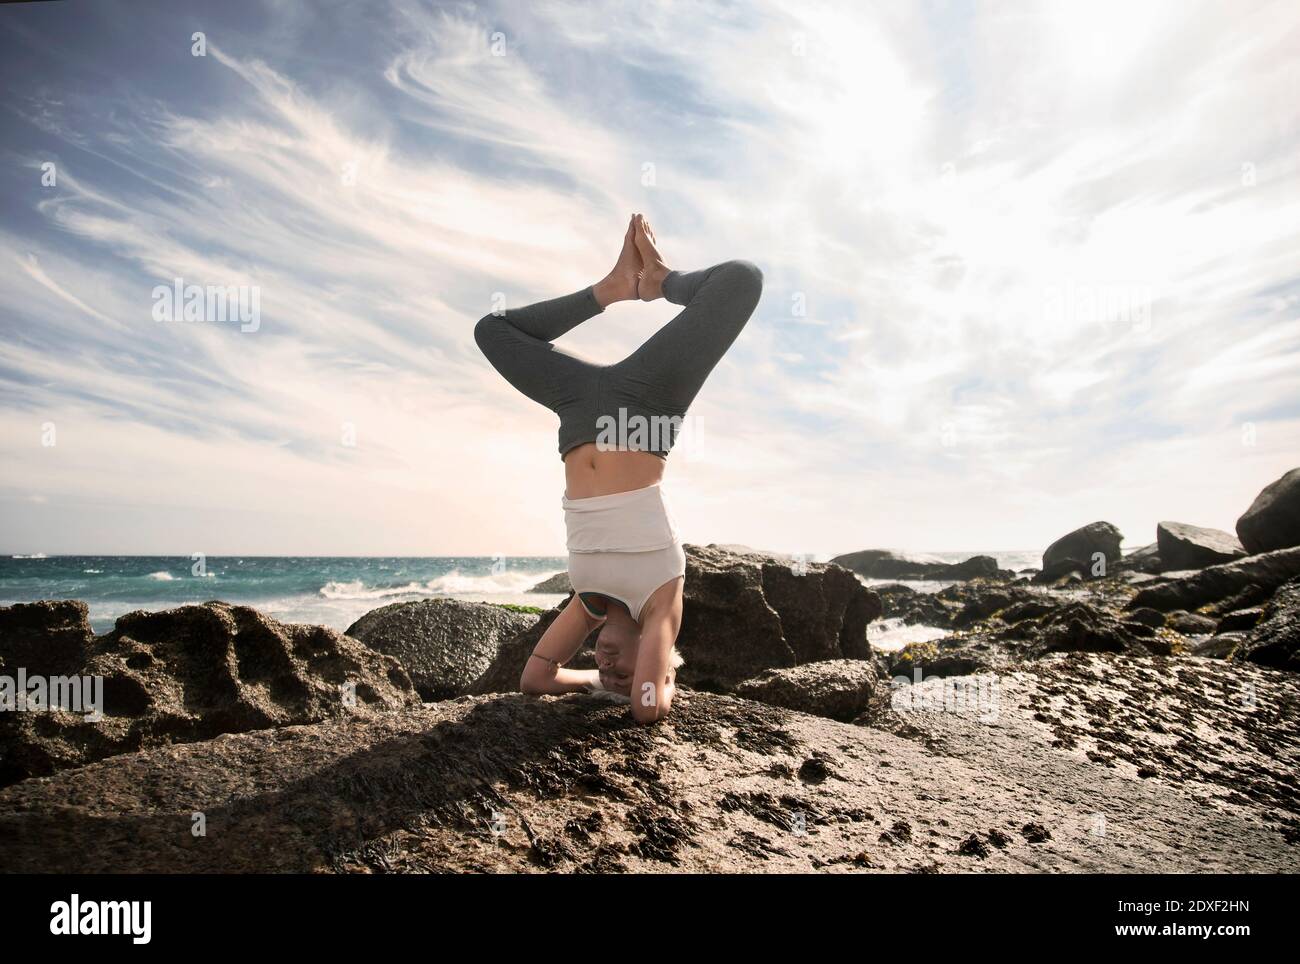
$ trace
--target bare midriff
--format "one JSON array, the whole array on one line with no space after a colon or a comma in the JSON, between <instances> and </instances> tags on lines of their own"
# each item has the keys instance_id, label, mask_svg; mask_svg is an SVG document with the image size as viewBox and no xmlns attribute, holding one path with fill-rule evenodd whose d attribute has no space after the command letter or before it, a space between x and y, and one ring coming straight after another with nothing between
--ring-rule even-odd
<instances>
[{"instance_id":1,"label":"bare midriff","mask_svg":"<svg viewBox=\"0 0 1300 964\"><path fill-rule=\"evenodd\" d=\"M572 500L624 492L653 485L662 481L666 460L647 451L603 450L594 442L587 442L575 447L565 454L566 496Z\"/></svg>"}]
</instances>

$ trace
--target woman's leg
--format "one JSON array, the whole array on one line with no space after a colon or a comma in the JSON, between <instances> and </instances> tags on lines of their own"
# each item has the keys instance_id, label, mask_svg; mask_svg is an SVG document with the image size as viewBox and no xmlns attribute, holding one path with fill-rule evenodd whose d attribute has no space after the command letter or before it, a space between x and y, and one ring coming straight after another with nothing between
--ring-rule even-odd
<instances>
[{"instance_id":1,"label":"woman's leg","mask_svg":"<svg viewBox=\"0 0 1300 964\"><path fill-rule=\"evenodd\" d=\"M561 297L483 317L475 327L476 342L497 371L523 394L556 412L588 402L603 367L582 360L556 347L552 342L583 322L602 312L612 302L636 299L640 261L636 246L633 220L630 220L623 241L622 249L611 271L596 284Z\"/></svg>"},{"instance_id":2,"label":"woman's leg","mask_svg":"<svg viewBox=\"0 0 1300 964\"><path fill-rule=\"evenodd\" d=\"M685 308L625 360L611 367L612 400L627 406L629 414L683 416L707 378L749 320L759 300L762 287L762 272L751 261L731 260L700 271L670 271L662 282L663 296L668 300Z\"/></svg>"},{"instance_id":3,"label":"woman's leg","mask_svg":"<svg viewBox=\"0 0 1300 964\"><path fill-rule=\"evenodd\" d=\"M572 294L483 317L475 326L475 341L496 370L524 395L556 412L573 402L601 368L557 348L552 341L604 310L594 294L593 285Z\"/></svg>"}]
</instances>

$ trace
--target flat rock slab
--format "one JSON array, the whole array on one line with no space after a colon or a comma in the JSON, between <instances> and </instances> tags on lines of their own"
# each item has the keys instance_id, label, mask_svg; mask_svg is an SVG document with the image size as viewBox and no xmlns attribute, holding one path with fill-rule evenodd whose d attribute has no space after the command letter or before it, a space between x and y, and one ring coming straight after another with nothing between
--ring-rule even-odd
<instances>
[{"instance_id":1,"label":"flat rock slab","mask_svg":"<svg viewBox=\"0 0 1300 964\"><path fill-rule=\"evenodd\" d=\"M875 725L923 744L935 755L987 766L1001 779L1020 783L1059 808L1043 822L1055 837L1063 835L1096 848L1087 856L1074 852L1079 870L1234 872L1300 868L1300 725L1300 683L1293 673L1194 657L1133 656L1107 653L1069 653L1031 662L1023 669L993 676L928 680L904 693L914 704L877 713ZM1152 863L1141 851L1147 846L1165 852ZM961 705L957 689L965 683L966 703ZM987 697L989 680L997 681L992 700Z\"/></svg>"},{"instance_id":2,"label":"flat rock slab","mask_svg":"<svg viewBox=\"0 0 1300 964\"><path fill-rule=\"evenodd\" d=\"M1296 871L1300 866L1296 843L1294 674L1205 660L1158 660L1091 654L1053 658L1002 678L996 719L932 709L894 712L888 733L726 696L683 691L664 725L636 726L623 708L588 697L478 696L370 717L221 736L203 743L148 749L0 790L0 837L6 841L3 870L87 872L666 871ZM1228 713L1234 679L1250 684L1254 710ZM1189 740L1187 765L1159 761ZM206 820L206 836L193 835L196 812ZM1148 760L1156 760L1154 776L1137 775Z\"/></svg>"}]
</instances>

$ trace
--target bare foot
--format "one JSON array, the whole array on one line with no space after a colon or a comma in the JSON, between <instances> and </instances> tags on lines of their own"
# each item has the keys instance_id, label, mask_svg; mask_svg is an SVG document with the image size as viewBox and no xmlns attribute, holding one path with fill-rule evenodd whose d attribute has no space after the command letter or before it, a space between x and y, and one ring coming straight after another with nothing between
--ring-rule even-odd
<instances>
[{"instance_id":1,"label":"bare foot","mask_svg":"<svg viewBox=\"0 0 1300 964\"><path fill-rule=\"evenodd\" d=\"M624 236L622 249L615 265L604 279L594 286L594 291L597 301L603 307L618 301L636 300L638 296L638 276L642 267L641 257L634 240L634 224L636 216L632 216Z\"/></svg>"},{"instance_id":2,"label":"bare foot","mask_svg":"<svg viewBox=\"0 0 1300 964\"><path fill-rule=\"evenodd\" d=\"M635 231L635 244L638 250L642 264L636 289L637 297L644 301L652 301L663 297L662 284L671 269L666 265L656 245L656 240L653 230L644 216L637 214L633 220Z\"/></svg>"}]
</instances>

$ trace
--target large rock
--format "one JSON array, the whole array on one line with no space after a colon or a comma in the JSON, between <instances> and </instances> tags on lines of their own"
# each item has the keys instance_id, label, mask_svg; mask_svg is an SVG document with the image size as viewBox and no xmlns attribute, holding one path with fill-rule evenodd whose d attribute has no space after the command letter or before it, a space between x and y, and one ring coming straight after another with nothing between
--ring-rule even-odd
<instances>
[{"instance_id":1,"label":"large rock","mask_svg":"<svg viewBox=\"0 0 1300 964\"><path fill-rule=\"evenodd\" d=\"M939 557L913 553L904 553L881 549L871 549L842 554L833 558L831 562L868 578L891 579L924 579L931 569L946 564Z\"/></svg>"},{"instance_id":2,"label":"large rock","mask_svg":"<svg viewBox=\"0 0 1300 964\"><path fill-rule=\"evenodd\" d=\"M987 555L977 555L968 558L964 561L947 566L930 577L942 580L950 579L959 580L968 580L980 578L1013 578L1015 574L1012 570L1004 570L999 568L995 557Z\"/></svg>"},{"instance_id":3,"label":"large rock","mask_svg":"<svg viewBox=\"0 0 1300 964\"><path fill-rule=\"evenodd\" d=\"M1285 670L1300 671L1300 578L1295 578L1280 587L1263 609L1258 622L1235 652L1233 658Z\"/></svg>"},{"instance_id":4,"label":"large rock","mask_svg":"<svg viewBox=\"0 0 1300 964\"><path fill-rule=\"evenodd\" d=\"M582 695L535 698L516 694L463 698L365 718L229 735L201 743L154 748L0 790L2 868L12 872L788 872L873 870L903 872L1296 872L1296 719L1284 709L1300 700L1300 678L1263 668L1208 661L1158 661L1096 655L1045 660L984 690L994 701L968 712L945 704L938 680L912 691L913 707L891 699L890 730L852 725L738 698L682 690L667 721L638 727L624 708ZM205 815L206 836L189 832L195 812ZM1240 707L1245 691L1253 695L1250 713Z\"/></svg>"},{"instance_id":5,"label":"large rock","mask_svg":"<svg viewBox=\"0 0 1300 964\"><path fill-rule=\"evenodd\" d=\"M1263 617L1263 607L1251 607L1231 611L1219 618L1214 631L1219 634L1231 632L1247 632L1256 627Z\"/></svg>"},{"instance_id":6,"label":"large rock","mask_svg":"<svg viewBox=\"0 0 1300 964\"><path fill-rule=\"evenodd\" d=\"M713 547L688 546L684 615L678 647L692 669L680 678L695 688L728 688L765 670L830 659L869 659L871 652L866 633L867 625L882 615L880 598L847 570L837 565L795 562L758 555L733 554Z\"/></svg>"},{"instance_id":7,"label":"large rock","mask_svg":"<svg viewBox=\"0 0 1300 964\"><path fill-rule=\"evenodd\" d=\"M769 670L750 680L743 682L736 688L735 695L760 702L847 722L851 721L867 712L876 688L878 678L874 662L862 660L827 660L790 668Z\"/></svg>"},{"instance_id":8,"label":"large rock","mask_svg":"<svg viewBox=\"0 0 1300 964\"><path fill-rule=\"evenodd\" d=\"M1300 574L1300 546L1246 557L1232 562L1209 567L1191 575L1172 579L1140 589L1129 602L1129 608L1150 607L1166 613L1177 609L1193 610L1208 604L1231 600L1234 608L1252 604L1241 599L1256 599Z\"/></svg>"},{"instance_id":9,"label":"large rock","mask_svg":"<svg viewBox=\"0 0 1300 964\"><path fill-rule=\"evenodd\" d=\"M1217 630L1218 620L1199 613L1192 613L1176 610L1167 614L1166 625L1173 630L1185 636L1195 636L1212 634ZM1139 612L1154 612L1154 610L1143 609Z\"/></svg>"},{"instance_id":10,"label":"large rock","mask_svg":"<svg viewBox=\"0 0 1300 964\"><path fill-rule=\"evenodd\" d=\"M1044 551L1042 568L1035 581L1043 582L1052 581L1074 572L1080 573L1085 579L1107 575L1121 558L1120 545L1123 537L1119 529L1109 522L1099 521L1084 526L1069 533L1055 541ZM1105 573L1096 571L1100 557L1104 557Z\"/></svg>"},{"instance_id":11,"label":"large rock","mask_svg":"<svg viewBox=\"0 0 1300 964\"><path fill-rule=\"evenodd\" d=\"M1008 578L1014 574L998 568L996 558L985 555L976 555L956 564L948 563L936 556L901 553L890 550L874 549L849 553L835 557L831 562L851 570L867 578L922 580L963 580L981 577L999 576Z\"/></svg>"},{"instance_id":12,"label":"large rock","mask_svg":"<svg viewBox=\"0 0 1300 964\"><path fill-rule=\"evenodd\" d=\"M85 658L72 674L103 678L101 720L70 710L52 708L0 714L0 784L42 775L144 747L211 739L220 734L358 716L415 705L420 702L407 674L396 661L326 627L280 623L250 608L211 602L154 613L139 611L122 616L110 634L85 639ZM36 604L44 607L58 664L64 668L76 647L77 617L67 604ZM0 616L0 624L25 624L26 636L0 635L6 666L12 666L15 652L39 651L34 608L14 616L12 607ZM48 667L34 659L27 674Z\"/></svg>"},{"instance_id":13,"label":"large rock","mask_svg":"<svg viewBox=\"0 0 1300 964\"><path fill-rule=\"evenodd\" d=\"M1123 556L1114 568L1116 572L1158 573L1164 566L1160 556L1158 543L1153 543L1134 550Z\"/></svg>"},{"instance_id":14,"label":"large rock","mask_svg":"<svg viewBox=\"0 0 1300 964\"><path fill-rule=\"evenodd\" d=\"M572 592L572 586L567 571L554 574L530 588L527 592L534 593L542 593L551 594Z\"/></svg>"},{"instance_id":15,"label":"large rock","mask_svg":"<svg viewBox=\"0 0 1300 964\"><path fill-rule=\"evenodd\" d=\"M1279 549L1300 546L1300 467L1291 470L1262 490L1249 508L1237 521L1236 530L1242 544L1249 553L1261 553Z\"/></svg>"},{"instance_id":16,"label":"large rock","mask_svg":"<svg viewBox=\"0 0 1300 964\"><path fill-rule=\"evenodd\" d=\"M1164 568L1174 570L1196 569L1228 562L1246 555L1246 551L1236 537L1221 530L1201 527L1175 522L1160 522L1157 527L1157 543L1159 555Z\"/></svg>"},{"instance_id":17,"label":"large rock","mask_svg":"<svg viewBox=\"0 0 1300 964\"><path fill-rule=\"evenodd\" d=\"M811 563L729 551L714 545L703 547L688 544L683 618L677 646L685 661L676 678L697 689L725 692L766 670L831 659L868 659L871 654L866 635L867 624L882 614L881 599L848 571L836 565ZM473 694L517 690L519 677L533 645L522 637L502 647L497 659L471 688Z\"/></svg>"},{"instance_id":18,"label":"large rock","mask_svg":"<svg viewBox=\"0 0 1300 964\"><path fill-rule=\"evenodd\" d=\"M463 695L494 661L502 644L514 638L537 622L537 616L511 610L500 606L447 599L425 599L391 604L365 614L348 628L347 635L360 640L373 649L396 658L403 665L423 700L432 701Z\"/></svg>"}]
</instances>

